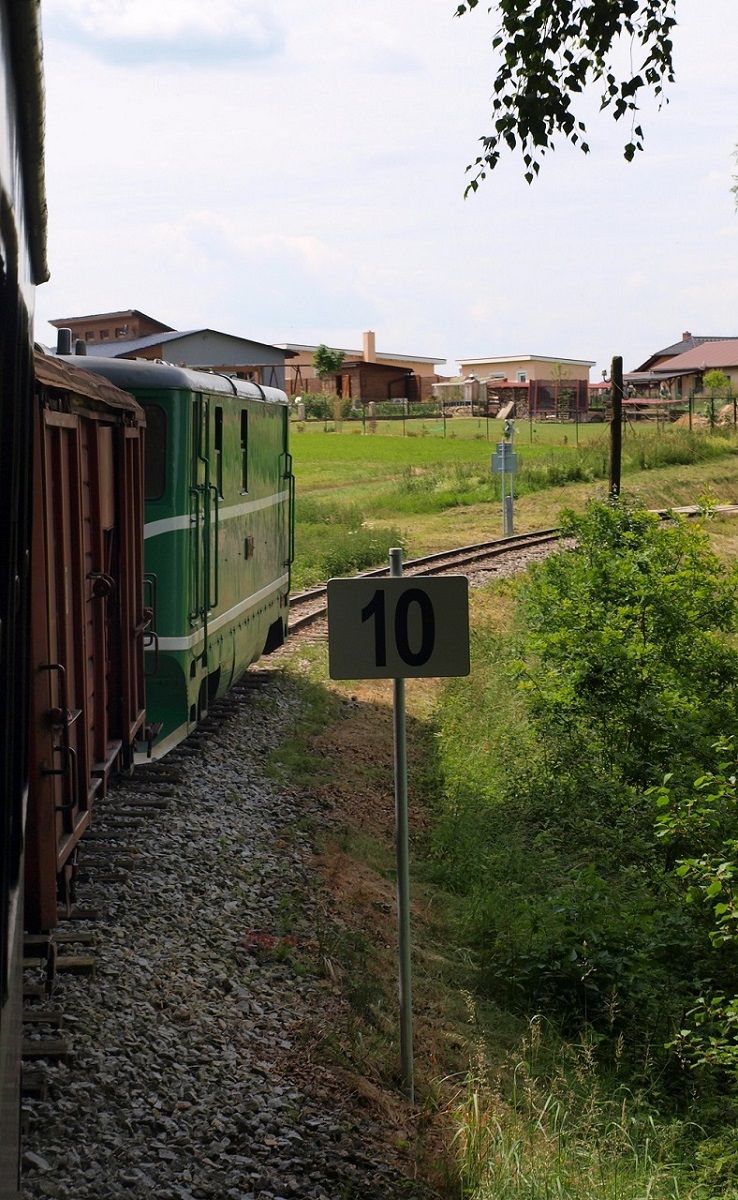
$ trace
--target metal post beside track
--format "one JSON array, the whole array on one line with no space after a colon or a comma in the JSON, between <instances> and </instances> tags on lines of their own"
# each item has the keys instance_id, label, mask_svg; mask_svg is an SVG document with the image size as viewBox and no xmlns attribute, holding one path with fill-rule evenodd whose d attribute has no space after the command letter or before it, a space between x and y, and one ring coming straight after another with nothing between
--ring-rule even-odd
<instances>
[{"instance_id":1,"label":"metal post beside track","mask_svg":"<svg viewBox=\"0 0 738 1200\"><path fill-rule=\"evenodd\" d=\"M393 683L393 709L396 840L399 960L399 985L401 1064L403 1086L410 1101L414 1103L414 1087L410 913L409 838L407 779L405 678L394 678ZM399 578L403 573L403 557L401 548L392 548L390 552L390 576Z\"/></svg>"},{"instance_id":2,"label":"metal post beside track","mask_svg":"<svg viewBox=\"0 0 738 1200\"><path fill-rule=\"evenodd\" d=\"M611 392L612 414L610 433L610 458L609 491L610 497L619 498L621 487L622 435L623 409L623 362L622 357L616 356L612 358L611 375Z\"/></svg>"}]
</instances>

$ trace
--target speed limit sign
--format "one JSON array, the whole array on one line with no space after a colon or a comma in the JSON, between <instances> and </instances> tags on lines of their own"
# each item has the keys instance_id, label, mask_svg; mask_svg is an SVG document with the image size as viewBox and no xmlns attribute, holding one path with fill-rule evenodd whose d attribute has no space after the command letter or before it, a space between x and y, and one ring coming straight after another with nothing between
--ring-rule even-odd
<instances>
[{"instance_id":1,"label":"speed limit sign","mask_svg":"<svg viewBox=\"0 0 738 1200\"><path fill-rule=\"evenodd\" d=\"M468 580L466 576L434 577L404 577L334 579L328 582L329 675L334 679L438 677L469 675Z\"/></svg>"}]
</instances>

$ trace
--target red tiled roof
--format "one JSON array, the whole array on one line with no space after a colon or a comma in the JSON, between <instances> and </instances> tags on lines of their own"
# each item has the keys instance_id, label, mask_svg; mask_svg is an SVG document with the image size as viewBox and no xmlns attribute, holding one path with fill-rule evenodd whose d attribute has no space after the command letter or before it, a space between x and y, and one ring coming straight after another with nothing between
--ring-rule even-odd
<instances>
[{"instance_id":1,"label":"red tiled roof","mask_svg":"<svg viewBox=\"0 0 738 1200\"><path fill-rule=\"evenodd\" d=\"M738 340L735 336L727 337L716 335L694 335L689 332L684 332L681 340L654 353L642 364L635 369L635 373L639 373L652 370L659 359L670 359L676 355L681 355L707 342L713 342L727 340Z\"/></svg>"},{"instance_id":2,"label":"red tiled roof","mask_svg":"<svg viewBox=\"0 0 738 1200\"><path fill-rule=\"evenodd\" d=\"M667 374L671 371L698 371L711 368L738 367L738 339L733 338L725 340L704 342L700 345L654 366L651 371L658 374Z\"/></svg>"}]
</instances>

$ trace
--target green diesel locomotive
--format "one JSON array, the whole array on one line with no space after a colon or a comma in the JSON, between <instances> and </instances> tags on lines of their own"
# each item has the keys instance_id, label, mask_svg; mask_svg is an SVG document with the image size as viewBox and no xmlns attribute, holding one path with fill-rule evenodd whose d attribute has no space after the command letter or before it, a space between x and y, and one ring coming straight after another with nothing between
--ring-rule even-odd
<instances>
[{"instance_id":1,"label":"green diesel locomotive","mask_svg":"<svg viewBox=\"0 0 738 1200\"><path fill-rule=\"evenodd\" d=\"M76 364L105 377L138 400L146 414L144 562L148 605L153 612L152 631L147 640L147 713L150 735L149 752L158 758L192 731L214 698L226 691L251 662L282 644L287 631L290 570L294 554L294 479L288 445L288 400L282 391L210 372L200 372L156 362L86 357Z\"/></svg>"}]
</instances>

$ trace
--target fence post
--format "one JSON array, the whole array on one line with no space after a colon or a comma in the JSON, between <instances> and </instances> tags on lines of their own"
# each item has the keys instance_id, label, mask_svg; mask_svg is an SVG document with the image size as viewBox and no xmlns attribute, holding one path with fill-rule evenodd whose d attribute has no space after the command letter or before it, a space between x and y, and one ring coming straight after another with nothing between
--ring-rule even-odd
<instances>
[{"instance_id":1,"label":"fence post","mask_svg":"<svg viewBox=\"0 0 738 1200\"><path fill-rule=\"evenodd\" d=\"M621 483L623 390L623 357L617 356L612 358L611 375L611 390L612 412L610 444L610 464L609 491L611 498L620 496Z\"/></svg>"}]
</instances>

